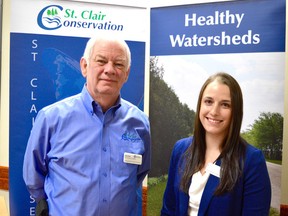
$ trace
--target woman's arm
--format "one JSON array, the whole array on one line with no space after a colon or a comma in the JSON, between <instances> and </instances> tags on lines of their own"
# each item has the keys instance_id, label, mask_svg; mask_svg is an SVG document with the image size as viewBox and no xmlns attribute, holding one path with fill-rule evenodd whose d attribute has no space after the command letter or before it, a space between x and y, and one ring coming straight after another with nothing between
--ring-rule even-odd
<instances>
[{"instance_id":1,"label":"woman's arm","mask_svg":"<svg viewBox=\"0 0 288 216\"><path fill-rule=\"evenodd\" d=\"M265 159L261 151L252 147L252 152L247 154L247 160L245 164L244 173L244 182L243 207L242 216L251 215L268 216L270 207L271 199L271 185L267 167Z\"/></svg>"}]
</instances>

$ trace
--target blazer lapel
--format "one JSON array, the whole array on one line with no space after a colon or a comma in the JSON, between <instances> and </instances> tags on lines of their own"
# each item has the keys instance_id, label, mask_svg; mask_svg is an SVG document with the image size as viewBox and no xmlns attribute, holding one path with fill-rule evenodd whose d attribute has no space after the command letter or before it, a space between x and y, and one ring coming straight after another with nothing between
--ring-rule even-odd
<instances>
[{"instance_id":1,"label":"blazer lapel","mask_svg":"<svg viewBox=\"0 0 288 216\"><path fill-rule=\"evenodd\" d=\"M203 192L200 204L199 209L198 215L200 216L205 215L205 213L208 207L212 197L214 193L214 192L219 184L220 180L221 179L211 174L210 175L207 182ZM221 165L221 161L220 159L216 161L216 165L220 166Z\"/></svg>"}]
</instances>

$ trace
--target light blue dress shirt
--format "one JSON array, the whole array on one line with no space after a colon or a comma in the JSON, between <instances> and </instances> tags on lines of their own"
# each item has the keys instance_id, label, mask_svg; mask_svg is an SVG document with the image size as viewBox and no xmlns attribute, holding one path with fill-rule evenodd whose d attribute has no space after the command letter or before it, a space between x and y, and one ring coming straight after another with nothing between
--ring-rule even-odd
<instances>
[{"instance_id":1,"label":"light blue dress shirt","mask_svg":"<svg viewBox=\"0 0 288 216\"><path fill-rule=\"evenodd\" d=\"M140 109L120 97L115 106L110 108L107 112L103 113L101 107L95 103L85 87L80 94L70 97L46 107L39 111L31 132L24 159L23 172L24 180L31 195L37 200L46 198L48 203L50 215L105 216L137 216L137 196L136 191L150 168L150 148L151 138L148 118ZM124 152L142 155L142 165L137 165L123 162Z\"/></svg>"}]
</instances>

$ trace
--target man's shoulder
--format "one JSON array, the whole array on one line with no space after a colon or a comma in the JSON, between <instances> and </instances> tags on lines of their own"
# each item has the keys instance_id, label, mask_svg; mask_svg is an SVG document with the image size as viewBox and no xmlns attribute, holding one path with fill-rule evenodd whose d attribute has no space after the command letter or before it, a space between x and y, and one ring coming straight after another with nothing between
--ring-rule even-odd
<instances>
[{"instance_id":1,"label":"man's shoulder","mask_svg":"<svg viewBox=\"0 0 288 216\"><path fill-rule=\"evenodd\" d=\"M130 112L134 112L138 114L139 115L147 116L146 115L139 107L138 107L134 104L129 101L125 100L126 99L121 98L121 106L126 110Z\"/></svg>"},{"instance_id":2,"label":"man's shoulder","mask_svg":"<svg viewBox=\"0 0 288 216\"><path fill-rule=\"evenodd\" d=\"M143 123L147 126L150 127L149 118L147 114L135 105L128 101L121 98L121 112L122 117L124 116L128 118L132 118L135 120L137 120Z\"/></svg>"},{"instance_id":3,"label":"man's shoulder","mask_svg":"<svg viewBox=\"0 0 288 216\"><path fill-rule=\"evenodd\" d=\"M127 107L127 108L138 109L140 110L138 107L129 101L123 98L121 98L121 105Z\"/></svg>"},{"instance_id":4,"label":"man's shoulder","mask_svg":"<svg viewBox=\"0 0 288 216\"><path fill-rule=\"evenodd\" d=\"M65 112L70 112L75 109L81 100L80 94L76 94L78 95L74 95L55 102L42 108L41 111L48 114L49 113L60 112L58 111Z\"/></svg>"}]
</instances>

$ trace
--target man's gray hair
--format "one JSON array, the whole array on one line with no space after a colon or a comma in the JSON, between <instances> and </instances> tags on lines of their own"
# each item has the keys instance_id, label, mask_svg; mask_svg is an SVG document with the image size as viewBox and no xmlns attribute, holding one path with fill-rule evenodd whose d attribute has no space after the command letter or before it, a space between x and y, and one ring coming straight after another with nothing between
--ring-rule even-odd
<instances>
[{"instance_id":1,"label":"man's gray hair","mask_svg":"<svg viewBox=\"0 0 288 216\"><path fill-rule=\"evenodd\" d=\"M131 54L130 49L128 45L125 41L125 40L119 38L115 36L115 37L111 35L97 35L95 36L90 38L87 43L84 52L83 57L87 62L88 66L89 65L89 61L95 44L99 42L100 44L102 40L103 41L108 41L115 42L121 46L124 50L126 54L127 60L127 70L131 65Z\"/></svg>"}]
</instances>

